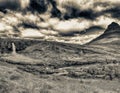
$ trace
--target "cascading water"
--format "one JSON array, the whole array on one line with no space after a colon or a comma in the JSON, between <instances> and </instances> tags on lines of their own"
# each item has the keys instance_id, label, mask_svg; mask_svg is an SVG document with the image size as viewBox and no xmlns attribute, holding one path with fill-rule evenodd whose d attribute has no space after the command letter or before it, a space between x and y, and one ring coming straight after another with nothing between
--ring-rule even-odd
<instances>
[{"instance_id":1,"label":"cascading water","mask_svg":"<svg viewBox=\"0 0 120 93\"><path fill-rule=\"evenodd\" d=\"M12 43L12 54L15 55L16 53L16 47L14 43Z\"/></svg>"}]
</instances>

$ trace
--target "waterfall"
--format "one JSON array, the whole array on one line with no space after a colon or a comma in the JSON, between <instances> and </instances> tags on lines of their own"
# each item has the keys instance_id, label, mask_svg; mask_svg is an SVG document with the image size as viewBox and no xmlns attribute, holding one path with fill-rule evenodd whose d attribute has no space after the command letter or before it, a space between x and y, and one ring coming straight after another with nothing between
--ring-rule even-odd
<instances>
[{"instance_id":1,"label":"waterfall","mask_svg":"<svg viewBox=\"0 0 120 93\"><path fill-rule=\"evenodd\" d=\"M83 55L84 53L84 51L82 49L80 52L80 55Z\"/></svg>"},{"instance_id":2,"label":"waterfall","mask_svg":"<svg viewBox=\"0 0 120 93\"><path fill-rule=\"evenodd\" d=\"M12 54L16 54L16 47L14 43L12 43Z\"/></svg>"}]
</instances>

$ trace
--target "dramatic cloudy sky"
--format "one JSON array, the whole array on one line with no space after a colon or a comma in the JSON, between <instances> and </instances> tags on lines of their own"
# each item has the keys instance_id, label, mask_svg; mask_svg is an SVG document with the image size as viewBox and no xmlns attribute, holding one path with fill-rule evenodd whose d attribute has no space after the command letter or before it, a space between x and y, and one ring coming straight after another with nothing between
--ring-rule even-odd
<instances>
[{"instance_id":1,"label":"dramatic cloudy sky","mask_svg":"<svg viewBox=\"0 0 120 93\"><path fill-rule=\"evenodd\" d=\"M49 40L59 41L60 42L75 43L82 44L88 42L94 38L98 36L103 33L103 32L111 22L115 22L119 23L120 17L120 0L0 0L0 11L1 9L0 16L0 21L1 19L0 26L0 35L3 36L9 36L9 34L17 34L13 36L18 36L22 38L29 38L31 37Z\"/></svg>"}]
</instances>

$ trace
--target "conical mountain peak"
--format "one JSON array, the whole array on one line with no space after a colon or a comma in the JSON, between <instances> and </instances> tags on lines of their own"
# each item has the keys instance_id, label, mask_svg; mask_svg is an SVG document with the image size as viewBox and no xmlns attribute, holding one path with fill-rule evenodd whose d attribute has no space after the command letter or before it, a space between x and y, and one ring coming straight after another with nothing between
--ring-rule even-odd
<instances>
[{"instance_id":1,"label":"conical mountain peak","mask_svg":"<svg viewBox=\"0 0 120 93\"><path fill-rule=\"evenodd\" d=\"M108 27L104 33L104 34L114 32L120 32L120 25L118 23L114 22L112 22Z\"/></svg>"}]
</instances>

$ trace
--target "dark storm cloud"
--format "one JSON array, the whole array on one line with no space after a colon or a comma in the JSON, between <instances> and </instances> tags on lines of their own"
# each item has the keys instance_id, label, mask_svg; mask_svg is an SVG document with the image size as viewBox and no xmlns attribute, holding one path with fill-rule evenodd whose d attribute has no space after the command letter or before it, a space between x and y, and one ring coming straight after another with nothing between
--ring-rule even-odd
<instances>
[{"instance_id":1,"label":"dark storm cloud","mask_svg":"<svg viewBox=\"0 0 120 93\"><path fill-rule=\"evenodd\" d=\"M0 0L0 10L6 9L19 10L25 9L29 7L30 0Z\"/></svg>"},{"instance_id":2,"label":"dark storm cloud","mask_svg":"<svg viewBox=\"0 0 120 93\"><path fill-rule=\"evenodd\" d=\"M111 17L115 18L120 19L120 7L116 6L115 7L108 9L102 12L110 14L111 16Z\"/></svg>"},{"instance_id":3,"label":"dark storm cloud","mask_svg":"<svg viewBox=\"0 0 120 93\"><path fill-rule=\"evenodd\" d=\"M46 11L47 11L48 5L48 4L47 0L30 0L30 9L32 12L36 11L40 13L42 13Z\"/></svg>"},{"instance_id":4,"label":"dark storm cloud","mask_svg":"<svg viewBox=\"0 0 120 93\"><path fill-rule=\"evenodd\" d=\"M50 0L47 2L50 2L48 3L52 5L52 10L51 11L52 17L56 17L61 18L61 11L57 8L57 4L54 0Z\"/></svg>"},{"instance_id":5,"label":"dark storm cloud","mask_svg":"<svg viewBox=\"0 0 120 93\"><path fill-rule=\"evenodd\" d=\"M73 1L69 0L64 0L64 1L62 0L58 2L62 2L64 3L60 6L57 2L59 1L55 0L20 0L22 1L18 0L19 1L13 0L0 0L0 8L1 10L7 8L11 9L15 9L20 8L24 6L29 7L29 10L33 12L36 11L40 13L44 13L45 12L50 8L51 8L50 12L51 17L58 17L59 19L64 18L62 19L68 20L72 18L83 18L91 20L95 20L98 17L107 13L111 14L111 16L115 18L119 18L120 11L119 4L115 3L110 3L105 0L105 2L101 1L95 1L93 2L92 0L87 2L86 0L84 4L82 4L78 2L83 2L78 0ZM66 11L66 12L62 13L64 12L60 9L58 7L64 8L62 9ZM89 3L93 3L89 5L86 4ZM99 11L98 7L101 8ZM26 3L27 2L29 3Z\"/></svg>"},{"instance_id":6,"label":"dark storm cloud","mask_svg":"<svg viewBox=\"0 0 120 93\"><path fill-rule=\"evenodd\" d=\"M99 31L103 31L105 29L103 27L99 26L92 26L90 27L86 30L80 33L83 34L88 35L89 34L93 34Z\"/></svg>"},{"instance_id":7,"label":"dark storm cloud","mask_svg":"<svg viewBox=\"0 0 120 93\"><path fill-rule=\"evenodd\" d=\"M5 1L1 0L0 3L0 10L6 9L6 8L15 10L16 9L19 7L20 9L20 2L18 1L19 2L14 2L14 3L8 0L9 1Z\"/></svg>"},{"instance_id":8,"label":"dark storm cloud","mask_svg":"<svg viewBox=\"0 0 120 93\"><path fill-rule=\"evenodd\" d=\"M72 32L71 29L65 29L65 32L64 29L60 29L63 31L59 33L61 36L67 36L65 37L71 36L71 37L77 34L86 34L93 33L93 35L95 31L99 31L103 30L104 32L104 30L107 26L108 25L113 21L119 20L120 10L119 6L120 4L116 2L109 0L108 2L107 0L103 1L99 1L97 0L92 2L92 0L91 0L92 4L88 5L86 4L91 2L86 2L86 3L82 5L77 5L79 4L78 2L80 1L75 0L76 2L69 0L68 1L70 1L69 4L64 4L62 7L64 11L65 8L65 12L62 12L61 10L62 15L64 20L77 19L82 18L83 20L83 21L80 21L80 23L82 22L84 23L84 19L85 20L86 20L87 20L89 25L83 24L85 25L87 26L85 27L84 25L84 29L80 29L80 28L76 30L77 29L74 26L73 27L74 29L72 29ZM68 0L66 0L63 2L67 1ZM82 25L82 24L80 25L81 27ZM92 25L92 26L90 25L91 23ZM72 5L71 3L72 1ZM85 23L87 22L85 21ZM70 26L72 26L71 24Z\"/></svg>"},{"instance_id":9,"label":"dark storm cloud","mask_svg":"<svg viewBox=\"0 0 120 93\"><path fill-rule=\"evenodd\" d=\"M70 20L68 19L75 18L81 17L86 19L93 20L98 16L96 15L98 14L94 13L94 11L90 9L86 10L82 10L72 7L73 8L69 8L67 11L67 13L65 13L64 18L65 19Z\"/></svg>"},{"instance_id":10,"label":"dark storm cloud","mask_svg":"<svg viewBox=\"0 0 120 93\"><path fill-rule=\"evenodd\" d=\"M82 31L76 31L64 33L60 33L59 32L60 36L69 37L75 36L77 33L77 35L81 34L82 36L82 34L86 35L93 34L99 31L103 31L105 29L100 26L92 26L90 27L89 28Z\"/></svg>"},{"instance_id":11,"label":"dark storm cloud","mask_svg":"<svg viewBox=\"0 0 120 93\"><path fill-rule=\"evenodd\" d=\"M120 10L119 5L120 7L120 3L114 2L117 0L113 1L109 0L108 2L107 0L103 1L99 0L101 1L93 1L95 0L91 1L93 0L84 3L84 4L81 5L80 3L79 5L79 1L75 0L76 2L70 0L66 0L62 1L62 0L60 1L63 2L63 5L61 5L62 8L61 12L57 7L58 6L60 6L56 4L56 7L54 8L55 10L59 10L59 14L66 20L68 20L72 18L83 18L91 20L96 20L96 18L103 15L108 13L111 14L111 17L118 18L119 18ZM93 4L87 5L87 3L89 3L91 2ZM66 12L62 13L63 12L62 10L66 10L64 11ZM56 0L52 0L55 2L55 1L57 2ZM54 15L56 13L53 13L53 17ZM82 2L81 0L80 2ZM69 4L66 4L67 3Z\"/></svg>"},{"instance_id":12,"label":"dark storm cloud","mask_svg":"<svg viewBox=\"0 0 120 93\"><path fill-rule=\"evenodd\" d=\"M75 31L73 32L61 33L59 33L60 36L69 37L75 36L75 34L80 34L80 32L79 31Z\"/></svg>"},{"instance_id":13,"label":"dark storm cloud","mask_svg":"<svg viewBox=\"0 0 120 93\"><path fill-rule=\"evenodd\" d=\"M96 8L98 6L102 8L103 8L102 11L96 13L100 15L99 16L106 14L110 14L111 16L111 17L120 19L120 15L119 17L120 13L120 3L118 2L117 4L117 2L112 4L108 2L98 2L94 3L94 8Z\"/></svg>"},{"instance_id":14,"label":"dark storm cloud","mask_svg":"<svg viewBox=\"0 0 120 93\"><path fill-rule=\"evenodd\" d=\"M87 19L94 20L98 17L106 14L110 14L111 16L111 17L120 19L120 15L119 17L120 13L120 6L119 8L120 4L111 4L107 2L102 3L104 2L97 2L93 4L93 8L87 9L83 10L79 8L68 6L66 6L66 10L68 11L64 14L64 19L68 19L67 20L72 18L76 18L80 17L81 19L81 17ZM97 10L96 8L98 7L102 9L101 10Z\"/></svg>"}]
</instances>

